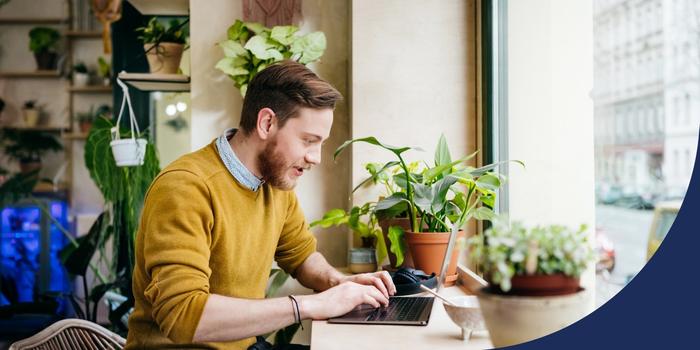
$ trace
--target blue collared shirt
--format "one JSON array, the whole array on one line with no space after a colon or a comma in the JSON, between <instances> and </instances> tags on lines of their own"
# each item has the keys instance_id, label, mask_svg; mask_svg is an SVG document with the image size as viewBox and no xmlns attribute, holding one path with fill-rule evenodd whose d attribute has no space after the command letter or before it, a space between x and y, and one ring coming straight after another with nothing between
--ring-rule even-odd
<instances>
[{"instance_id":1,"label":"blue collared shirt","mask_svg":"<svg viewBox=\"0 0 700 350\"><path fill-rule=\"evenodd\" d=\"M263 181L257 177L243 165L232 149L228 141L230 137L234 135L237 130L235 127L227 130L217 139L216 144L219 155L226 167L236 180L244 186L252 191L257 191L263 183Z\"/></svg>"}]
</instances>

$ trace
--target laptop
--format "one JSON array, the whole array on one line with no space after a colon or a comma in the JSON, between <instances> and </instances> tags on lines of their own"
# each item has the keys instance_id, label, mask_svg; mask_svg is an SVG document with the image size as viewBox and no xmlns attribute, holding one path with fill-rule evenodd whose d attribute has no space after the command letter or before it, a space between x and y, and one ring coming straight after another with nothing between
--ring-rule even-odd
<instances>
[{"instance_id":1,"label":"laptop","mask_svg":"<svg viewBox=\"0 0 700 350\"><path fill-rule=\"evenodd\" d=\"M360 305L348 313L342 316L329 319L328 323L361 324L402 325L427 326L431 314L434 297L389 297L389 305L386 307L375 308L367 304ZM448 264L453 251L457 233L457 228L455 224L451 231L445 256L443 258L442 268L437 287L438 293L444 283Z\"/></svg>"}]
</instances>

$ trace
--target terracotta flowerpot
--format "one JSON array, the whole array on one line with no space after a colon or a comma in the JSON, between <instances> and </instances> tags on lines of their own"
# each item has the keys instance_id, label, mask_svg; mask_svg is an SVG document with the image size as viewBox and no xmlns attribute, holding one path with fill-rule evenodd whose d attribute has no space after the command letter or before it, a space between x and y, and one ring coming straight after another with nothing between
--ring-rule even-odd
<instances>
[{"instance_id":1,"label":"terracotta flowerpot","mask_svg":"<svg viewBox=\"0 0 700 350\"><path fill-rule=\"evenodd\" d=\"M576 293L580 288L580 279L569 277L563 274L545 275L539 274L537 275L520 275L514 276L511 280L511 289L507 294L526 296L551 296L571 294Z\"/></svg>"},{"instance_id":2,"label":"terracotta flowerpot","mask_svg":"<svg viewBox=\"0 0 700 350\"><path fill-rule=\"evenodd\" d=\"M81 133L88 133L90 130L92 126L92 122L81 122L80 121L79 126Z\"/></svg>"},{"instance_id":3,"label":"terracotta flowerpot","mask_svg":"<svg viewBox=\"0 0 700 350\"><path fill-rule=\"evenodd\" d=\"M147 57L151 73L170 74L176 74L178 70L182 56L184 46L183 44L169 43L159 43L157 48L150 49L155 44L152 43L144 45L144 50L148 52Z\"/></svg>"},{"instance_id":4,"label":"terracotta flowerpot","mask_svg":"<svg viewBox=\"0 0 700 350\"><path fill-rule=\"evenodd\" d=\"M37 70L53 70L57 69L57 55L55 52L41 51L43 52L34 53L35 58L37 65Z\"/></svg>"},{"instance_id":5,"label":"terracotta flowerpot","mask_svg":"<svg viewBox=\"0 0 700 350\"><path fill-rule=\"evenodd\" d=\"M417 233L408 231L406 234L406 238L414 263L416 269L422 270L428 274L434 273L439 276L441 269L444 257L448 246L450 233L448 232L423 232ZM457 271L457 266L460 249L456 243L448 266L447 274L448 278L446 282L452 283L456 280ZM466 235L464 231L459 230L456 239L464 238Z\"/></svg>"},{"instance_id":6,"label":"terracotta flowerpot","mask_svg":"<svg viewBox=\"0 0 700 350\"><path fill-rule=\"evenodd\" d=\"M42 167L42 163L39 161L20 161L19 165L21 173L26 174L36 170L40 170Z\"/></svg>"},{"instance_id":7,"label":"terracotta flowerpot","mask_svg":"<svg viewBox=\"0 0 700 350\"><path fill-rule=\"evenodd\" d=\"M394 218L390 219L384 219L379 221L379 225L382 229L384 242L387 249L387 254L389 258L390 264L390 268L392 269L396 268L396 255L390 251L391 243L388 236L388 231L389 227L394 226L398 226L402 228L406 232L410 231L410 220L407 218ZM404 261L401 267L414 267L410 249L405 251L404 257Z\"/></svg>"}]
</instances>

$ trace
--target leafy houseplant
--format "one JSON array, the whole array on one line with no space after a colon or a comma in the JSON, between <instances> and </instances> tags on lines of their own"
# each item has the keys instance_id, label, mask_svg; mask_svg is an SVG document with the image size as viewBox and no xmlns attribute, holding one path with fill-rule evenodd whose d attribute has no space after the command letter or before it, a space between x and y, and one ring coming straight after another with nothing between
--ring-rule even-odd
<instances>
[{"instance_id":1,"label":"leafy houseplant","mask_svg":"<svg viewBox=\"0 0 700 350\"><path fill-rule=\"evenodd\" d=\"M41 157L46 153L51 151L55 152L64 149L55 135L46 132L30 130L6 129L2 133L2 141L5 153L10 159L19 161L20 171L24 174L41 169Z\"/></svg>"},{"instance_id":2,"label":"leafy houseplant","mask_svg":"<svg viewBox=\"0 0 700 350\"><path fill-rule=\"evenodd\" d=\"M105 199L105 211L101 214L85 236L78 239L78 246L69 246L61 252L61 258L69 273L85 277L88 266L94 255L98 254L98 261L110 261L108 277L98 276L100 284L93 287L87 295L85 310L88 319L94 320L97 304L107 291L114 290L128 297L127 301L115 310L111 311L109 317L113 324L122 324L118 321L133 305L133 297L130 284L134 261L133 244L139 217L146 190L160 170L156 151L152 143L148 143L143 166L134 167L117 167L111 153L111 130L115 125L110 120L103 118L96 118L88 136L85 147L85 163L93 180ZM110 239L113 243L113 251L107 252L107 244ZM129 131L122 128L118 131L128 138ZM90 306L92 301L92 313Z\"/></svg>"},{"instance_id":3,"label":"leafy houseplant","mask_svg":"<svg viewBox=\"0 0 700 350\"><path fill-rule=\"evenodd\" d=\"M87 66L82 62L77 62L73 67L73 82L74 86L79 87L83 87L88 85L89 79L89 75Z\"/></svg>"},{"instance_id":4,"label":"leafy houseplant","mask_svg":"<svg viewBox=\"0 0 700 350\"><path fill-rule=\"evenodd\" d=\"M135 29L142 34L138 38L143 42L150 68L151 73L172 74L177 74L188 34L186 23L174 19L169 22L166 28L156 17L152 17L146 26Z\"/></svg>"},{"instance_id":5,"label":"leafy houseplant","mask_svg":"<svg viewBox=\"0 0 700 350\"><path fill-rule=\"evenodd\" d=\"M30 40L29 44L29 48L34 54L37 64L39 70L52 70L56 69L57 58L56 47L60 38L60 34L56 29L45 27L35 27L29 31Z\"/></svg>"},{"instance_id":6,"label":"leafy houseplant","mask_svg":"<svg viewBox=\"0 0 700 350\"><path fill-rule=\"evenodd\" d=\"M37 105L35 100L29 100L24 103L22 111L23 111L23 117L25 126L29 127L33 127L37 125L39 121L40 117L40 109Z\"/></svg>"},{"instance_id":7,"label":"leafy houseplant","mask_svg":"<svg viewBox=\"0 0 700 350\"><path fill-rule=\"evenodd\" d=\"M387 256L386 247L382 238L382 230L378 223L377 218L373 210L374 203L366 203L361 206L355 206L348 212L342 209L333 209L324 214L323 218L310 223L310 227L320 226L326 228L333 226L346 226L352 230L362 241L362 247L365 249L376 249L376 261L380 262Z\"/></svg>"},{"instance_id":8,"label":"leafy houseplant","mask_svg":"<svg viewBox=\"0 0 700 350\"><path fill-rule=\"evenodd\" d=\"M538 338L567 326L587 314L590 294L579 286L580 275L595 261L595 253L588 239L585 224L577 230L558 225L540 226L528 229L522 224L515 222L509 225L504 219L494 220L494 225L481 236L472 237L468 243L473 251L472 257L483 267L484 274L491 287L483 288L478 294L479 301L493 344L497 347L508 346ZM507 316L501 310L508 310Z\"/></svg>"},{"instance_id":9,"label":"leafy houseplant","mask_svg":"<svg viewBox=\"0 0 700 350\"><path fill-rule=\"evenodd\" d=\"M300 36L296 35L299 29L294 26L276 26L272 28L267 28L258 23L243 22L238 20L227 29L227 40L221 41L218 45L224 50L224 58L219 61L215 67L225 73L234 81L234 85L241 91L241 95L245 96L248 84L255 75L274 62L290 59L306 64L317 61L324 53L326 46L326 36L321 32L315 32Z\"/></svg>"},{"instance_id":10,"label":"leafy houseplant","mask_svg":"<svg viewBox=\"0 0 700 350\"><path fill-rule=\"evenodd\" d=\"M462 227L472 218L479 220L490 220L494 214L492 210L496 197L496 190L500 187L503 177L492 170L503 162L488 165L478 168L468 167L465 163L477 153L452 161L445 137L441 136L437 145L433 164L417 172L409 167L402 154L412 147L397 147L383 144L374 137L359 138L346 141L335 151L334 159L350 145L357 142L367 143L389 151L399 160L386 163L381 169L387 169L398 166L400 170L392 179L401 190L377 202L375 210L385 216L392 216L407 211L410 231L406 232L400 226L390 226L388 234L391 244L390 251L397 255L397 264L401 264L406 251L404 235L408 241L416 267L428 273L434 272L439 274L442 257L447 247L451 225ZM453 276L456 272L457 252L454 253L447 273ZM424 251L422 247L433 247Z\"/></svg>"},{"instance_id":11,"label":"leafy houseplant","mask_svg":"<svg viewBox=\"0 0 700 350\"><path fill-rule=\"evenodd\" d=\"M474 236L468 241L474 248L473 257L480 263L487 278L491 283L495 292L522 295L536 295L543 294L552 295L576 292L579 287L578 278L595 259L593 248L589 243L585 224L577 230L557 225L535 227L529 229L517 221L509 225L503 220L495 220L493 226L484 232L483 236ZM549 290L542 284L531 286L525 281L536 277L541 281L545 275L556 281L563 281L561 285L554 285Z\"/></svg>"}]
</instances>

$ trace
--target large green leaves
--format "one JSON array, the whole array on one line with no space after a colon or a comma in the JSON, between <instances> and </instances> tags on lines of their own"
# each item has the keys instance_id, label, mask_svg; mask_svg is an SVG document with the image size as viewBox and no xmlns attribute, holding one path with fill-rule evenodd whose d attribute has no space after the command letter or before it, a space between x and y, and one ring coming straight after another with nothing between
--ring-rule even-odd
<instances>
[{"instance_id":1,"label":"large green leaves","mask_svg":"<svg viewBox=\"0 0 700 350\"><path fill-rule=\"evenodd\" d=\"M326 38L323 32L313 32L315 33L310 33L293 42L290 47L291 52L299 55L299 63L306 64L316 61L322 56L326 46Z\"/></svg>"},{"instance_id":2,"label":"large green leaves","mask_svg":"<svg viewBox=\"0 0 700 350\"><path fill-rule=\"evenodd\" d=\"M273 63L286 59L294 59L305 65L318 60L322 55L326 47L325 35L321 32L310 33L303 36L298 36L298 28L294 26L276 26L269 29L258 23L237 21L227 29L227 40L220 41L218 45L223 49L224 57L216 63L215 68L220 70L232 79L236 87L240 89L241 95L245 96L248 85L255 75Z\"/></svg>"}]
</instances>

